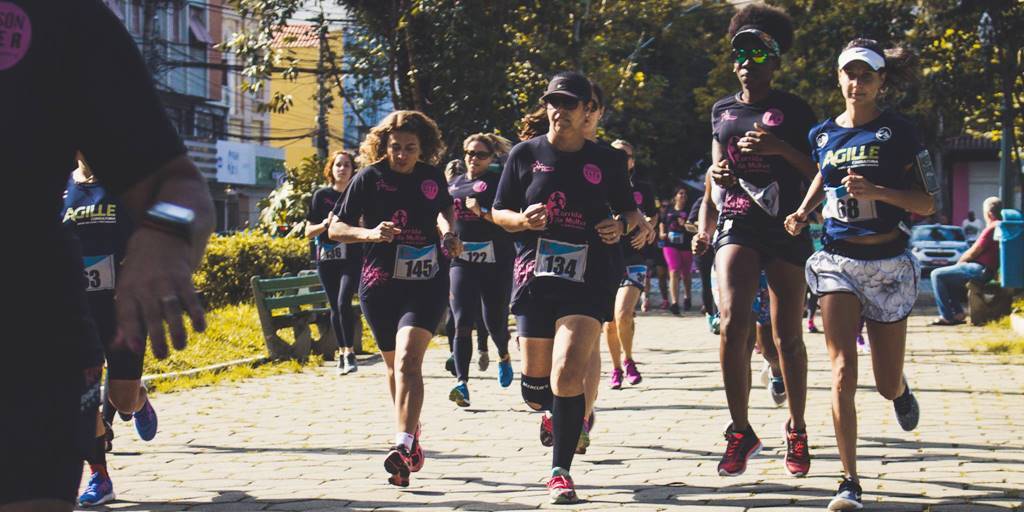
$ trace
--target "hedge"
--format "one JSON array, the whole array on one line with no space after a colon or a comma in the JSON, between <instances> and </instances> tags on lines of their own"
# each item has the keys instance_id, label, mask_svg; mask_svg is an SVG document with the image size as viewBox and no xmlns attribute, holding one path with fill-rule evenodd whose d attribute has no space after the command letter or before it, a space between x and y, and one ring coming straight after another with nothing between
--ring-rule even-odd
<instances>
[{"instance_id":1,"label":"hedge","mask_svg":"<svg viewBox=\"0 0 1024 512\"><path fill-rule=\"evenodd\" d=\"M302 238L286 237L274 237L257 231L246 231L227 235L216 235L211 238L201 265L193 276L194 284L203 294L207 307L214 308L251 301L252 295L250 280L253 275L278 276L286 272L294 275L310 266L308 241Z\"/></svg>"}]
</instances>

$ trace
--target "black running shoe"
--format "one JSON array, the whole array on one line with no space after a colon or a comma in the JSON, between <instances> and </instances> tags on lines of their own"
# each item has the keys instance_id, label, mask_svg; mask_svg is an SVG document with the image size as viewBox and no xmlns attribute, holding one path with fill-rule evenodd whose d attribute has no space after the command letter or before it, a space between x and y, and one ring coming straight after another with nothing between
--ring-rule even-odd
<instances>
[{"instance_id":1,"label":"black running shoe","mask_svg":"<svg viewBox=\"0 0 1024 512\"><path fill-rule=\"evenodd\" d=\"M839 487L837 492L828 505L828 511L836 511L859 510L863 508L862 499L862 490L860 485L852 479L844 478Z\"/></svg>"},{"instance_id":2,"label":"black running shoe","mask_svg":"<svg viewBox=\"0 0 1024 512\"><path fill-rule=\"evenodd\" d=\"M896 417L899 424L904 431L913 431L918 425L920 413L919 405L904 377L905 391L902 395L893 401Z\"/></svg>"},{"instance_id":3,"label":"black running shoe","mask_svg":"<svg viewBox=\"0 0 1024 512\"><path fill-rule=\"evenodd\" d=\"M674 303L669 306L669 308L670 312L674 315L680 315L680 308L678 303Z\"/></svg>"},{"instance_id":4,"label":"black running shoe","mask_svg":"<svg viewBox=\"0 0 1024 512\"><path fill-rule=\"evenodd\" d=\"M454 354L450 354L449 358L445 361L445 368L454 378L456 375L455 363Z\"/></svg>"}]
</instances>

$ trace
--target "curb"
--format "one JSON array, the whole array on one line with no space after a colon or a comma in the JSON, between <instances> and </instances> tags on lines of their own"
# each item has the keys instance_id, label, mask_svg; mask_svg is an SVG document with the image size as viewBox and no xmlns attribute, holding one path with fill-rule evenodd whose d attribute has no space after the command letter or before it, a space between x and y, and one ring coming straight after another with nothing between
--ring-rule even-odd
<instances>
[{"instance_id":1,"label":"curb","mask_svg":"<svg viewBox=\"0 0 1024 512\"><path fill-rule=\"evenodd\" d=\"M258 356L255 357L237 360L178 372L174 372L152 375L144 375L141 380L145 384L158 380L169 380L178 378L191 376L206 372L216 373L237 366L246 365L257 366L271 360L270 356Z\"/></svg>"}]
</instances>

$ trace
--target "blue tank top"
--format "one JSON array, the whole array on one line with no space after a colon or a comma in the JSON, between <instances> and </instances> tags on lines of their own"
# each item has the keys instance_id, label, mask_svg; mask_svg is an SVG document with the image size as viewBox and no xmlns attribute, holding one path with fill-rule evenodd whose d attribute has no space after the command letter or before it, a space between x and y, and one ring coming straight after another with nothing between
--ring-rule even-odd
<instances>
[{"instance_id":1,"label":"blue tank top","mask_svg":"<svg viewBox=\"0 0 1024 512\"><path fill-rule=\"evenodd\" d=\"M874 120L859 127L845 128L838 125L832 117L809 130L809 141L812 147L812 157L817 163L824 182L826 199L823 210L824 220L823 244L828 245L831 241L890 232L898 227L905 230L908 211L898 206L875 200L859 200L849 196L841 180L851 172L862 175L873 184L893 189L906 190L912 188L917 180L912 164L918 154L924 150L911 123L903 116L888 110Z\"/></svg>"}]
</instances>

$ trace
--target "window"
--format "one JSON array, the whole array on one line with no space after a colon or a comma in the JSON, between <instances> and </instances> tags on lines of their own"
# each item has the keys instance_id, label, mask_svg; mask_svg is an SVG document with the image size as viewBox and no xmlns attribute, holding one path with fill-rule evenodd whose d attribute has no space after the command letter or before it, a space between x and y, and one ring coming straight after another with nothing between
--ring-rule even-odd
<instances>
[{"instance_id":1,"label":"window","mask_svg":"<svg viewBox=\"0 0 1024 512\"><path fill-rule=\"evenodd\" d=\"M261 138L265 136L264 131L264 122L261 120L256 120L252 122L252 136L255 137Z\"/></svg>"}]
</instances>

